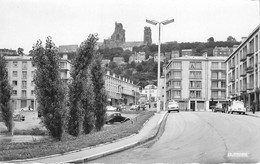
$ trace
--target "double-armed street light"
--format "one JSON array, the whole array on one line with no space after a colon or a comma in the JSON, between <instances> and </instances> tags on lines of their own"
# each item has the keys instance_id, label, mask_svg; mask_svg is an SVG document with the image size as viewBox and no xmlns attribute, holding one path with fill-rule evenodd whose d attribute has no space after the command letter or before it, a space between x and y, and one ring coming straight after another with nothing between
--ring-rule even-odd
<instances>
[{"instance_id":1,"label":"double-armed street light","mask_svg":"<svg viewBox=\"0 0 260 164\"><path fill-rule=\"evenodd\" d=\"M160 43L161 45L160 41L161 29L161 24L166 25L171 23L174 22L174 19L162 21L163 22L153 21L155 20L150 20L146 19L146 22L153 25L157 25L158 23L159 27L159 32L158 47L158 63L157 78L157 111L159 114L160 110L160 85L161 87L160 82ZM164 89L166 89L165 87ZM164 96L166 96L165 94Z\"/></svg>"}]
</instances>

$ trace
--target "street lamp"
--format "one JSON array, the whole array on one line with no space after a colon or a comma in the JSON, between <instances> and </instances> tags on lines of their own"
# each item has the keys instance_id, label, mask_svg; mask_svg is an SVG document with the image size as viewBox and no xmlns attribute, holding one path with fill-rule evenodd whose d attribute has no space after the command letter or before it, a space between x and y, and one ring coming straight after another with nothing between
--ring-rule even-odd
<instances>
[{"instance_id":1,"label":"street lamp","mask_svg":"<svg viewBox=\"0 0 260 164\"><path fill-rule=\"evenodd\" d=\"M158 63L157 78L157 111L159 114L160 110L160 88L159 90L160 86L160 44L161 44L160 42L161 24L166 25L171 23L174 22L174 19L162 21L163 22L159 22L152 20L147 20L146 18L146 22L153 25L157 25L158 23L159 27L159 32L158 47Z\"/></svg>"}]
</instances>

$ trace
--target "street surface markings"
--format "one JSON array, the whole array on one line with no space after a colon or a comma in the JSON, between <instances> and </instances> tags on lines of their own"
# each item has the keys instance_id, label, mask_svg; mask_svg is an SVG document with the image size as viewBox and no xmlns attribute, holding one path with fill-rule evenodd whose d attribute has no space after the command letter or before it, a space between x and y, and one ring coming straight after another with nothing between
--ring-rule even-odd
<instances>
[{"instance_id":1,"label":"street surface markings","mask_svg":"<svg viewBox=\"0 0 260 164\"><path fill-rule=\"evenodd\" d=\"M248 157L248 153L228 153L227 157L240 158L247 158Z\"/></svg>"}]
</instances>

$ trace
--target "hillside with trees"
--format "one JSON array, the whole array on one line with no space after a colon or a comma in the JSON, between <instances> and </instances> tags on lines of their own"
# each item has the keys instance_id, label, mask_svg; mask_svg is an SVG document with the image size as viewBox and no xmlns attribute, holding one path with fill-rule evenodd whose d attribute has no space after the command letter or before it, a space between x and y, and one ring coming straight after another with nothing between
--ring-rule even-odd
<instances>
[{"instance_id":1,"label":"hillside with trees","mask_svg":"<svg viewBox=\"0 0 260 164\"><path fill-rule=\"evenodd\" d=\"M148 84L156 84L157 74L157 63L151 59L147 61L140 63L129 63L129 58L133 53L138 52L145 52L147 60L150 56L154 56L158 51L158 45L153 44L145 46L145 45L138 47L133 47L133 51L127 50L122 50L124 49L119 47L117 48L113 48L99 49L98 52L103 55L103 59L109 59L111 62L107 65L106 70L121 76L125 77L134 81L134 83L140 82L139 85L143 87ZM208 56L213 56L213 49L216 47L233 47L234 45L238 45L242 42L237 42L235 38L231 36L228 36L226 41L215 41L213 37L209 37L206 42L186 42L178 43L177 41L169 42L161 44L161 52L164 53L174 51L179 51L181 57L181 50L186 49L192 49L194 56L200 56L207 51ZM128 64L120 65L120 66L113 62L113 57L124 57L124 61ZM163 64L161 62L161 67Z\"/></svg>"}]
</instances>

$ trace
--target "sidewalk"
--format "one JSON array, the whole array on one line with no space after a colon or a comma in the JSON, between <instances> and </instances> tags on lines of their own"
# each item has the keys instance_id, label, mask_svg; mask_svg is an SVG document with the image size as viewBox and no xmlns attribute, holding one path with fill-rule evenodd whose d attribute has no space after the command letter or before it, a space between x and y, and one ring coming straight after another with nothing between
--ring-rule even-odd
<instances>
[{"instance_id":1,"label":"sidewalk","mask_svg":"<svg viewBox=\"0 0 260 164\"><path fill-rule=\"evenodd\" d=\"M161 124L167 113L168 112L162 111L159 113L155 113L155 115L147 121L142 129L138 133L122 139L116 141L112 143L110 143L94 146L96 147L87 148L63 154L63 155L59 154L46 157L37 158L24 160L18 160L10 161L8 162L15 163L58 163L79 162L85 162L107 155L122 151L131 148L140 144L146 141L153 139L157 134L159 130Z\"/></svg>"},{"instance_id":2,"label":"sidewalk","mask_svg":"<svg viewBox=\"0 0 260 164\"><path fill-rule=\"evenodd\" d=\"M246 112L246 115L255 117L259 117L260 119L260 112L259 111L255 112L255 114L251 113L253 112Z\"/></svg>"}]
</instances>

